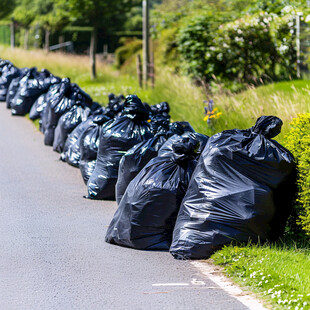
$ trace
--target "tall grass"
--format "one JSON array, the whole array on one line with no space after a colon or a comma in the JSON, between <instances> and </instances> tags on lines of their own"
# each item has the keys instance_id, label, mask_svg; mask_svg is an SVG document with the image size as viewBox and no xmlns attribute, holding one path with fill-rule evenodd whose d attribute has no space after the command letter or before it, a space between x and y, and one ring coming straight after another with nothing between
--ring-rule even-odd
<instances>
[{"instance_id":1,"label":"tall grass","mask_svg":"<svg viewBox=\"0 0 310 310\"><path fill-rule=\"evenodd\" d=\"M137 78L133 70L131 74L122 74L111 67L105 65L98 61L98 78L94 81L90 80L89 60L87 56L80 56L57 53L46 53L40 50L34 51L27 51L19 49L12 49L0 46L0 57L11 60L16 66L23 67L37 66L38 69L47 68L54 74L63 77L70 77L73 82L77 83L96 100L104 105L107 101L107 96L110 92L127 94L135 93L144 101L154 104L164 101L169 101L171 108L171 116L174 121L183 120L188 120L197 131L210 135L225 129L239 128L244 129L253 126L257 118L262 115L276 115L284 121L283 129L277 140L283 143L285 135L288 131L290 121L299 113L310 112L310 106L308 102L310 97L310 82L305 80L279 83L248 90L236 95L217 95L213 97L215 105L223 114L209 126L204 120L204 111L203 100L207 99L202 89L196 86L188 78L173 74L169 68L158 68L156 75L156 88L141 89L138 84Z\"/></svg>"}]
</instances>

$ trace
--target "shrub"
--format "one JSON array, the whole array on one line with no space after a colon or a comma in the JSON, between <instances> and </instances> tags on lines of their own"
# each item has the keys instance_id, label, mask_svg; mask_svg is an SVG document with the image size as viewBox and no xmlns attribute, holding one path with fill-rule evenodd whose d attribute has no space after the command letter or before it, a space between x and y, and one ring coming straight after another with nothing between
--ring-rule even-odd
<instances>
[{"instance_id":1,"label":"shrub","mask_svg":"<svg viewBox=\"0 0 310 310\"><path fill-rule=\"evenodd\" d=\"M236 21L220 24L219 29L215 29L216 24L212 15L208 14L197 16L182 27L179 32L178 41L179 51L183 59L186 70L193 76L204 80L208 82L215 78L221 82L230 81L236 81L244 83L252 83L257 84L265 80L282 80L294 77L296 70L296 54L294 46L294 34L293 25L291 16L285 16L279 17L278 15L262 12L253 16L246 15Z\"/></svg>"},{"instance_id":2,"label":"shrub","mask_svg":"<svg viewBox=\"0 0 310 310\"><path fill-rule=\"evenodd\" d=\"M298 217L297 224L299 224L309 237L310 235L310 113L303 114L299 114L297 118L293 119L291 124L292 128L286 138L287 143L286 144L287 148L293 153L297 162L298 174L298 195L297 199L296 212Z\"/></svg>"},{"instance_id":3,"label":"shrub","mask_svg":"<svg viewBox=\"0 0 310 310\"><path fill-rule=\"evenodd\" d=\"M120 41L124 45L120 47L115 51L116 65L119 68L132 56L142 48L142 42L140 39L134 38L121 38Z\"/></svg>"}]
</instances>

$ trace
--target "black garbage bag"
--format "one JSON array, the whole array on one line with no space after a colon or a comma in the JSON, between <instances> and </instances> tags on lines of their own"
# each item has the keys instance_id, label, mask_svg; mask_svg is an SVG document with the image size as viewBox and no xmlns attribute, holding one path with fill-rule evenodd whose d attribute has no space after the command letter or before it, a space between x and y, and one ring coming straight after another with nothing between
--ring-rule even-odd
<instances>
[{"instance_id":1,"label":"black garbage bag","mask_svg":"<svg viewBox=\"0 0 310 310\"><path fill-rule=\"evenodd\" d=\"M185 133L186 132L190 132L195 133L195 130L194 129L189 122L185 121L179 121L181 122L177 122L183 127Z\"/></svg>"},{"instance_id":2,"label":"black garbage bag","mask_svg":"<svg viewBox=\"0 0 310 310\"><path fill-rule=\"evenodd\" d=\"M61 155L61 160L66 162L71 165L78 168L79 167L80 155L80 147L79 145L81 136L85 131L93 122L94 115L90 115L87 119L79 124L69 135L65 143L64 150L62 154Z\"/></svg>"},{"instance_id":3,"label":"black garbage bag","mask_svg":"<svg viewBox=\"0 0 310 310\"><path fill-rule=\"evenodd\" d=\"M46 71L41 72L37 72L36 68L32 68L20 81L20 86L17 91L15 96L11 103L11 109L12 115L24 115L28 113L36 100L39 96L47 91L49 87L49 83L46 78Z\"/></svg>"},{"instance_id":4,"label":"black garbage bag","mask_svg":"<svg viewBox=\"0 0 310 310\"><path fill-rule=\"evenodd\" d=\"M87 128L81 136L80 139L79 149L80 153L80 159L79 166L82 176L84 182L86 185L95 168L96 164L98 150L100 138L101 130L102 132L104 126L113 118L110 116L115 114L108 112L106 113L108 114L95 116L91 125Z\"/></svg>"},{"instance_id":5,"label":"black garbage bag","mask_svg":"<svg viewBox=\"0 0 310 310\"><path fill-rule=\"evenodd\" d=\"M282 122L279 118L272 116L262 116L257 121L255 126L247 130L229 130L216 134L210 138L200 158L181 206L178 216L173 236L173 241L169 252L177 259L202 259L207 258L216 250L233 241L246 242L250 240L254 242L275 239L283 234L287 218L291 208L295 185L295 163L292 154L277 142L271 139L280 133Z\"/></svg>"},{"instance_id":6,"label":"black garbage bag","mask_svg":"<svg viewBox=\"0 0 310 310\"><path fill-rule=\"evenodd\" d=\"M161 103L151 106L151 111L153 115L160 114L165 115L163 116L168 116L170 111L170 107L168 103L166 102L161 102Z\"/></svg>"},{"instance_id":7,"label":"black garbage bag","mask_svg":"<svg viewBox=\"0 0 310 310\"><path fill-rule=\"evenodd\" d=\"M7 69L6 68L7 66L12 64L9 60L5 60L0 58L0 78L1 76L3 71Z\"/></svg>"},{"instance_id":8,"label":"black garbage bag","mask_svg":"<svg viewBox=\"0 0 310 310\"><path fill-rule=\"evenodd\" d=\"M65 144L64 151L61 157L61 159L65 161L69 164L78 168L79 166L81 153L80 150L80 146L81 140L85 131L90 127L95 124L100 127L99 123L103 124L112 118L109 113L105 113L102 108L99 114L96 110L93 115L90 115L88 119L77 126L68 137ZM98 143L99 145L99 140Z\"/></svg>"},{"instance_id":9,"label":"black garbage bag","mask_svg":"<svg viewBox=\"0 0 310 310\"><path fill-rule=\"evenodd\" d=\"M58 86L51 90L51 99L47 103L46 107L42 116L42 125L44 132L44 141L45 145L53 145L55 131L58 121L61 116L67 112L75 105L79 105L84 108L88 107L93 111L98 108L98 103L94 104L90 96L83 91L75 84L71 84L70 79L66 78L62 79L61 83L54 86Z\"/></svg>"},{"instance_id":10,"label":"black garbage bag","mask_svg":"<svg viewBox=\"0 0 310 310\"><path fill-rule=\"evenodd\" d=\"M50 76L46 81L49 85L49 88L47 92L42 94L38 98L34 103L31 108L29 113L29 117L31 120L35 120L41 118L41 116L47 104L47 102L50 98L51 93L50 90L53 85L58 84L62 81L61 80L59 77L54 76Z\"/></svg>"},{"instance_id":11,"label":"black garbage bag","mask_svg":"<svg viewBox=\"0 0 310 310\"><path fill-rule=\"evenodd\" d=\"M190 135L194 135L196 139L201 143L197 152L197 159L198 159L203 150L207 143L209 139L209 137L203 134L195 132L196 133L186 132L181 135L177 134L171 136L161 147L158 152L158 156L163 156L168 153L169 154L172 150L173 149L172 147L175 142L180 141L181 141L183 137L186 137Z\"/></svg>"},{"instance_id":12,"label":"black garbage bag","mask_svg":"<svg viewBox=\"0 0 310 310\"><path fill-rule=\"evenodd\" d=\"M107 110L112 113L116 116L120 114L123 110L125 106L125 97L121 94L118 96L113 95L112 93L108 95L109 101L107 106Z\"/></svg>"},{"instance_id":13,"label":"black garbage bag","mask_svg":"<svg viewBox=\"0 0 310 310\"><path fill-rule=\"evenodd\" d=\"M45 101L46 102L42 103L43 107L42 111L40 114L40 130L44 135L47 128L48 126L49 116L51 101L52 98L57 95L60 90L61 86L61 81L60 83L56 83L50 86L49 90L48 91L45 95Z\"/></svg>"},{"instance_id":14,"label":"black garbage bag","mask_svg":"<svg viewBox=\"0 0 310 310\"><path fill-rule=\"evenodd\" d=\"M6 101L7 94L9 86L13 79L19 77L20 75L20 69L15 67L15 66L10 63L2 68L2 73L0 77L0 101Z\"/></svg>"},{"instance_id":15,"label":"black garbage bag","mask_svg":"<svg viewBox=\"0 0 310 310\"><path fill-rule=\"evenodd\" d=\"M17 92L19 87L20 87L20 83L23 78L31 69L27 68L21 68L19 72L19 76L13 79L12 80L8 88L6 99L6 106L9 110L11 107L11 105L14 98Z\"/></svg>"},{"instance_id":16,"label":"black garbage bag","mask_svg":"<svg viewBox=\"0 0 310 310\"><path fill-rule=\"evenodd\" d=\"M194 136L189 136L173 144L173 150L169 155L153 158L131 182L128 187L122 199L110 225L107 232L106 237L107 242L137 249L158 250L168 250L171 243L173 230L180 205L185 194L192 174L196 166L197 162L195 159L199 143Z\"/></svg>"},{"instance_id":17,"label":"black garbage bag","mask_svg":"<svg viewBox=\"0 0 310 310\"><path fill-rule=\"evenodd\" d=\"M64 146L67 138L68 136L73 130L77 126L82 122L87 120L87 119L90 114L90 109L88 108L84 109L84 108L78 105L74 105L70 110L61 116L55 129L55 132L53 144L53 150L60 153L64 150Z\"/></svg>"},{"instance_id":18,"label":"black garbage bag","mask_svg":"<svg viewBox=\"0 0 310 310\"><path fill-rule=\"evenodd\" d=\"M144 107L145 107L149 114L150 118L151 118L157 114L155 114L153 115L150 105L146 102L143 102ZM161 115L163 116L170 119L170 115Z\"/></svg>"},{"instance_id":19,"label":"black garbage bag","mask_svg":"<svg viewBox=\"0 0 310 310\"><path fill-rule=\"evenodd\" d=\"M128 185L142 169L152 158L156 157L159 149L166 141L168 137L169 123L169 119L162 115L160 114L154 116L151 120L151 131L155 136L148 140L140 142L133 147L127 152L123 156L120 161L118 173L118 177L116 185L116 198L118 204L121 200L123 196Z\"/></svg>"},{"instance_id":20,"label":"black garbage bag","mask_svg":"<svg viewBox=\"0 0 310 310\"><path fill-rule=\"evenodd\" d=\"M34 103L31 108L29 113L29 117L31 120L35 120L39 118L40 118L41 115L43 111L46 106L46 93L45 93L41 95L40 95L36 101Z\"/></svg>"},{"instance_id":21,"label":"black garbage bag","mask_svg":"<svg viewBox=\"0 0 310 310\"><path fill-rule=\"evenodd\" d=\"M97 160L95 169L88 182L88 198L95 199L115 199L115 186L117 181L119 164L121 158L127 151L140 142L148 139L152 137L152 135L149 124L146 120L149 118L149 114L139 98L135 95L131 95L126 97L125 107L121 116L107 123L101 132Z\"/></svg>"}]
</instances>

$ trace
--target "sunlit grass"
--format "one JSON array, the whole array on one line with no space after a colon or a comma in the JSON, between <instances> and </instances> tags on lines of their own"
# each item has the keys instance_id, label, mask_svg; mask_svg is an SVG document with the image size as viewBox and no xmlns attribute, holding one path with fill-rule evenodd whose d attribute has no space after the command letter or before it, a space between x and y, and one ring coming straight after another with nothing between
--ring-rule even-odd
<instances>
[{"instance_id":1,"label":"sunlit grass","mask_svg":"<svg viewBox=\"0 0 310 310\"><path fill-rule=\"evenodd\" d=\"M241 247L235 246L228 246L223 249L212 256L214 263L223 266L228 275L232 276L234 280L242 286L255 292L260 296L272 304L272 309L310 309L310 252L309 245L299 249L294 243L280 243L273 245L250 245Z\"/></svg>"},{"instance_id":2,"label":"sunlit grass","mask_svg":"<svg viewBox=\"0 0 310 310\"><path fill-rule=\"evenodd\" d=\"M40 69L45 68L49 69L52 73L61 77L70 77L73 82L77 83L97 101L103 104L107 104L107 96L110 92L127 94L135 93L144 101L154 104L164 101L169 102L171 107L171 116L174 121L181 120L188 120L197 131L210 135L223 130L235 128L245 129L254 125L256 119L262 115L275 115L281 118L284 123L283 129L277 140L284 143L284 136L288 132L290 121L299 113L310 112L310 82L306 80L277 83L248 90L236 95L216 95L212 98L222 115L219 119L213 120L210 127L203 119L204 115L203 100L208 99L201 88L194 85L189 78L175 75L167 68L156 68L156 87L144 90L139 87L136 75L132 69L132 74L121 74L110 66L105 65L99 61L97 66L98 78L94 81L90 80L89 57L56 53L47 53L43 51L27 51L19 49L12 50L6 47L0 47L0 57L11 60L14 64L20 67L29 66L36 66Z\"/></svg>"}]
</instances>

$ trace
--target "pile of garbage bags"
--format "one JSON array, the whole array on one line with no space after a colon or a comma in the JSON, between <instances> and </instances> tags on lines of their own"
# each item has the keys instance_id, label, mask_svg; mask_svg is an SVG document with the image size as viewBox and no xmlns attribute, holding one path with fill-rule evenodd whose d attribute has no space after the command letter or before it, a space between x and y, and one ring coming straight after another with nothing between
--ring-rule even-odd
<instances>
[{"instance_id":1,"label":"pile of garbage bags","mask_svg":"<svg viewBox=\"0 0 310 310\"><path fill-rule=\"evenodd\" d=\"M296 191L296 167L293 155L273 138L281 132L282 122L277 116L261 116L251 128L244 130L236 129L223 131L210 137L196 132L189 122L171 122L169 103L165 102L150 106L135 95L128 96L109 94L105 108L96 102L76 84L72 83L69 78L60 78L44 69L40 71L35 68L17 68L9 61L0 59L0 101L5 101L13 116L29 114L31 120L39 119L40 129L44 136L44 144L53 147L54 151L60 153L61 160L81 170L81 178L87 187L86 198L100 200L117 200L118 207L108 228L105 239L110 243L142 250L167 250L177 259L204 259L209 257L217 250L233 241L242 242L275 241L283 235L288 217L291 213Z\"/></svg>"}]
</instances>

